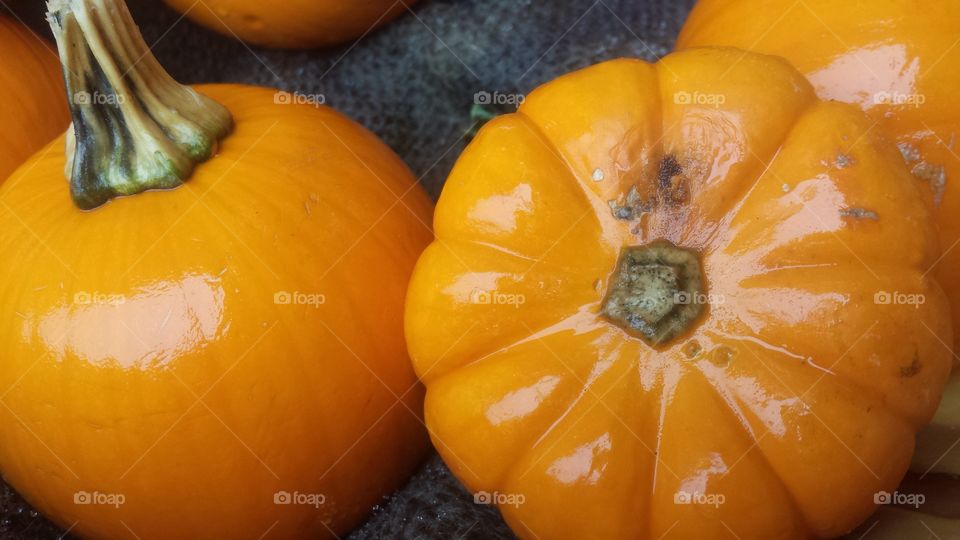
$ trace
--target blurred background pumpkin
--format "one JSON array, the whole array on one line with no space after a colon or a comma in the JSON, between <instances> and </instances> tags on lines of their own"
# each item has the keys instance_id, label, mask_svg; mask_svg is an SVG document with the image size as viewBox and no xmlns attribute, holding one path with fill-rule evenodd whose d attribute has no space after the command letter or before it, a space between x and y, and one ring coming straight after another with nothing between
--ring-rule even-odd
<instances>
[{"instance_id":1,"label":"blurred background pumpkin","mask_svg":"<svg viewBox=\"0 0 960 540\"><path fill-rule=\"evenodd\" d=\"M4 128L0 130L0 184L17 167L44 145L64 131L69 121L69 114L64 98L63 79L54 44L45 41L36 33L12 17L0 11L0 118Z\"/></svg>"},{"instance_id":2,"label":"blurred background pumpkin","mask_svg":"<svg viewBox=\"0 0 960 540\"><path fill-rule=\"evenodd\" d=\"M206 0L199 2L191 0L164 0L172 7L194 21L220 33L253 44L270 47L289 48L308 48L334 45L360 37L404 13L417 0L285 0L281 2L267 2L259 0Z\"/></svg>"}]
</instances>

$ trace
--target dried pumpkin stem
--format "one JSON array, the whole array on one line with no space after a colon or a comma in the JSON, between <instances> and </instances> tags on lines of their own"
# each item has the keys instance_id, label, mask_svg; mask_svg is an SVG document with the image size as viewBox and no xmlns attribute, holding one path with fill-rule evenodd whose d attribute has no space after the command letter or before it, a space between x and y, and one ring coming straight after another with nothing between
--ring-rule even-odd
<instances>
[{"instance_id":1,"label":"dried pumpkin stem","mask_svg":"<svg viewBox=\"0 0 960 540\"><path fill-rule=\"evenodd\" d=\"M162 67L147 46L123 0L53 0L48 3L48 18L58 45L73 121L73 131L68 133L66 172L74 201L82 209L93 209L118 196L132 195L151 189L167 189L179 186L189 177L196 165L208 159L215 153L218 142L232 130L233 122L229 111L218 103L175 81Z\"/></svg>"},{"instance_id":2,"label":"dried pumpkin stem","mask_svg":"<svg viewBox=\"0 0 960 540\"><path fill-rule=\"evenodd\" d=\"M602 314L612 322L654 345L664 344L683 333L699 319L706 304L701 268L697 254L664 241L642 246L631 246L623 249L602 306Z\"/></svg>"}]
</instances>

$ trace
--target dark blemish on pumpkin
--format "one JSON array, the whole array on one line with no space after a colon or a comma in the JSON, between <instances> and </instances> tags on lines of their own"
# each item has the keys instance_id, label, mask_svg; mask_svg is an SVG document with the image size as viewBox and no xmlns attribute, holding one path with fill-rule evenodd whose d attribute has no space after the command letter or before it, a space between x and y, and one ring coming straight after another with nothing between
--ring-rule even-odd
<instances>
[{"instance_id":1,"label":"dark blemish on pumpkin","mask_svg":"<svg viewBox=\"0 0 960 540\"><path fill-rule=\"evenodd\" d=\"M682 350L686 357L690 359L696 358L702 351L702 347L697 340L691 340L683 346Z\"/></svg>"},{"instance_id":2,"label":"dark blemish on pumpkin","mask_svg":"<svg viewBox=\"0 0 960 540\"><path fill-rule=\"evenodd\" d=\"M898 147L906 163L911 166L911 173L917 178L930 184L931 189L933 193L935 205L939 207L942 202L947 182L946 171L942 165L934 165L922 159L922 155L918 149L907 143L901 142Z\"/></svg>"},{"instance_id":3,"label":"dark blemish on pumpkin","mask_svg":"<svg viewBox=\"0 0 960 540\"><path fill-rule=\"evenodd\" d=\"M916 352L910 365L903 367L901 367L900 371L901 377L905 378L909 378L914 376L918 374L922 369L922 365Z\"/></svg>"},{"instance_id":4,"label":"dark blemish on pumpkin","mask_svg":"<svg viewBox=\"0 0 960 540\"><path fill-rule=\"evenodd\" d=\"M835 166L838 168L843 169L851 166L856 164L856 160L851 156L842 152L838 153L835 159Z\"/></svg>"},{"instance_id":5,"label":"dark blemish on pumpkin","mask_svg":"<svg viewBox=\"0 0 960 540\"><path fill-rule=\"evenodd\" d=\"M879 217L877 213L872 211L861 208L847 208L840 211L841 216L856 219L868 219L876 221L879 221Z\"/></svg>"},{"instance_id":6,"label":"dark blemish on pumpkin","mask_svg":"<svg viewBox=\"0 0 960 540\"><path fill-rule=\"evenodd\" d=\"M630 221L651 210L651 206L642 200L635 184L630 188L624 201L618 199L607 201L610 208L615 219Z\"/></svg>"},{"instance_id":7,"label":"dark blemish on pumpkin","mask_svg":"<svg viewBox=\"0 0 960 540\"><path fill-rule=\"evenodd\" d=\"M660 201L669 205L678 205L687 201L688 195L688 180L684 174L683 168L677 160L675 156L668 154L662 158L659 169L657 178L658 190L658 197Z\"/></svg>"},{"instance_id":8,"label":"dark blemish on pumpkin","mask_svg":"<svg viewBox=\"0 0 960 540\"><path fill-rule=\"evenodd\" d=\"M674 155L667 155L662 158L660 165L658 176L658 184L661 190L671 186L671 181L674 177L682 174L683 170Z\"/></svg>"}]
</instances>

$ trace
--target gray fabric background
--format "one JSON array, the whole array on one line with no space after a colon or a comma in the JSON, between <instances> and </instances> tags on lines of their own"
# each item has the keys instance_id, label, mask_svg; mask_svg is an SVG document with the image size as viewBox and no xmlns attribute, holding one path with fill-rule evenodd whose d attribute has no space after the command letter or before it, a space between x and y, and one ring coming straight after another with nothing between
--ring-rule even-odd
<instances>
[{"instance_id":1,"label":"gray fabric background","mask_svg":"<svg viewBox=\"0 0 960 540\"><path fill-rule=\"evenodd\" d=\"M157 0L128 0L134 16L161 62L181 83L243 82L326 96L327 103L374 131L406 161L433 198L437 196L472 127L469 112L476 92L525 93L560 74L603 60L624 56L653 60L669 51L693 0L422 0L419 6L384 29L369 34L355 44L324 50L296 52L249 48L183 20ZM513 537L492 507L477 506L434 455L404 489L382 502L368 522L348 537L352 540L388 538L409 539L505 539ZM62 535L3 484L0 494L0 539L52 539ZM49 35L43 23L44 3L40 0L0 0L39 32Z\"/></svg>"}]
</instances>

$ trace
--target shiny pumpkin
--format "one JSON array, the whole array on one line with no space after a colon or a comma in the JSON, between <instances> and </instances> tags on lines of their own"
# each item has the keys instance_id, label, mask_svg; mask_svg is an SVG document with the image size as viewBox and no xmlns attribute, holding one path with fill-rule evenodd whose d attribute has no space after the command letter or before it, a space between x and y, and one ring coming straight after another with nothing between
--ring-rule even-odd
<instances>
[{"instance_id":1,"label":"shiny pumpkin","mask_svg":"<svg viewBox=\"0 0 960 540\"><path fill-rule=\"evenodd\" d=\"M405 330L416 371L427 386L425 417L435 448L480 502L495 502L519 537L544 539L675 538L830 538L851 530L874 510L875 492L894 489L908 467L917 430L932 416L949 371L951 354L940 343L952 339L947 299L927 269L939 255L932 217L894 146L853 106L819 101L803 76L782 60L729 49L701 49L669 55L656 64L619 59L566 75L532 92L518 111L488 123L460 158L444 188L434 216L435 239L418 262L408 295ZM635 257L637 273L652 269L672 278L698 265L701 271L699 290L672 298L674 311L698 302L702 306L672 338L650 333L611 310L632 278L627 265ZM661 306L663 298L633 295L637 309Z\"/></svg>"},{"instance_id":2,"label":"shiny pumpkin","mask_svg":"<svg viewBox=\"0 0 960 540\"><path fill-rule=\"evenodd\" d=\"M957 45L957 29L960 25L960 3L949 0L936 0L919 3L908 0L882 0L839 2L827 0L702 0L697 3L679 37L677 49L701 46L732 46L784 57L808 77L820 98L855 104L868 113L878 129L897 141L908 164L937 211L943 255L936 263L936 271L956 313L960 308L960 190L960 149L956 146L960 130L960 49ZM954 317L954 336L960 336L960 317Z\"/></svg>"},{"instance_id":3,"label":"shiny pumpkin","mask_svg":"<svg viewBox=\"0 0 960 540\"><path fill-rule=\"evenodd\" d=\"M224 84L199 88L232 111L237 126L211 161L202 164L184 187L118 199L90 213L75 208L65 187L62 137L27 162L0 190L0 328L2 406L0 412L0 468L9 482L40 510L83 536L121 538L134 531L139 538L179 538L322 537L344 534L411 473L429 446L419 418L422 394L406 356L402 327L402 308L407 282L418 254L429 240L430 204L400 160L371 134L329 108L274 104L274 91ZM93 493L123 495L122 505L75 504L74 497L94 497ZM285 494L303 494L299 504L274 504Z\"/></svg>"},{"instance_id":4,"label":"shiny pumpkin","mask_svg":"<svg viewBox=\"0 0 960 540\"><path fill-rule=\"evenodd\" d=\"M0 183L4 180L20 165L42 147L65 130L69 122L69 115L64 99L63 81L55 47L45 42L21 24L8 16L0 14L0 107L0 118L4 119L0 133Z\"/></svg>"},{"instance_id":5,"label":"shiny pumpkin","mask_svg":"<svg viewBox=\"0 0 960 540\"><path fill-rule=\"evenodd\" d=\"M149 50L122 0L62 0L50 3L49 20L60 52L74 127L23 165L0 189L0 344L4 359L0 366L0 472L33 505L73 533L96 538L329 538L348 532L413 471L429 446L420 415L423 392L408 361L402 327L405 290L414 262L429 238L430 203L400 159L368 131L329 108L289 103L271 89L231 85L187 87L172 80Z\"/></svg>"},{"instance_id":6,"label":"shiny pumpkin","mask_svg":"<svg viewBox=\"0 0 960 540\"><path fill-rule=\"evenodd\" d=\"M191 0L165 0L167 4L195 22L220 33L253 44L269 47L302 49L334 45L355 39L404 13L417 0L285 0L281 2L267 2L256 0L208 0L198 3Z\"/></svg>"}]
</instances>

